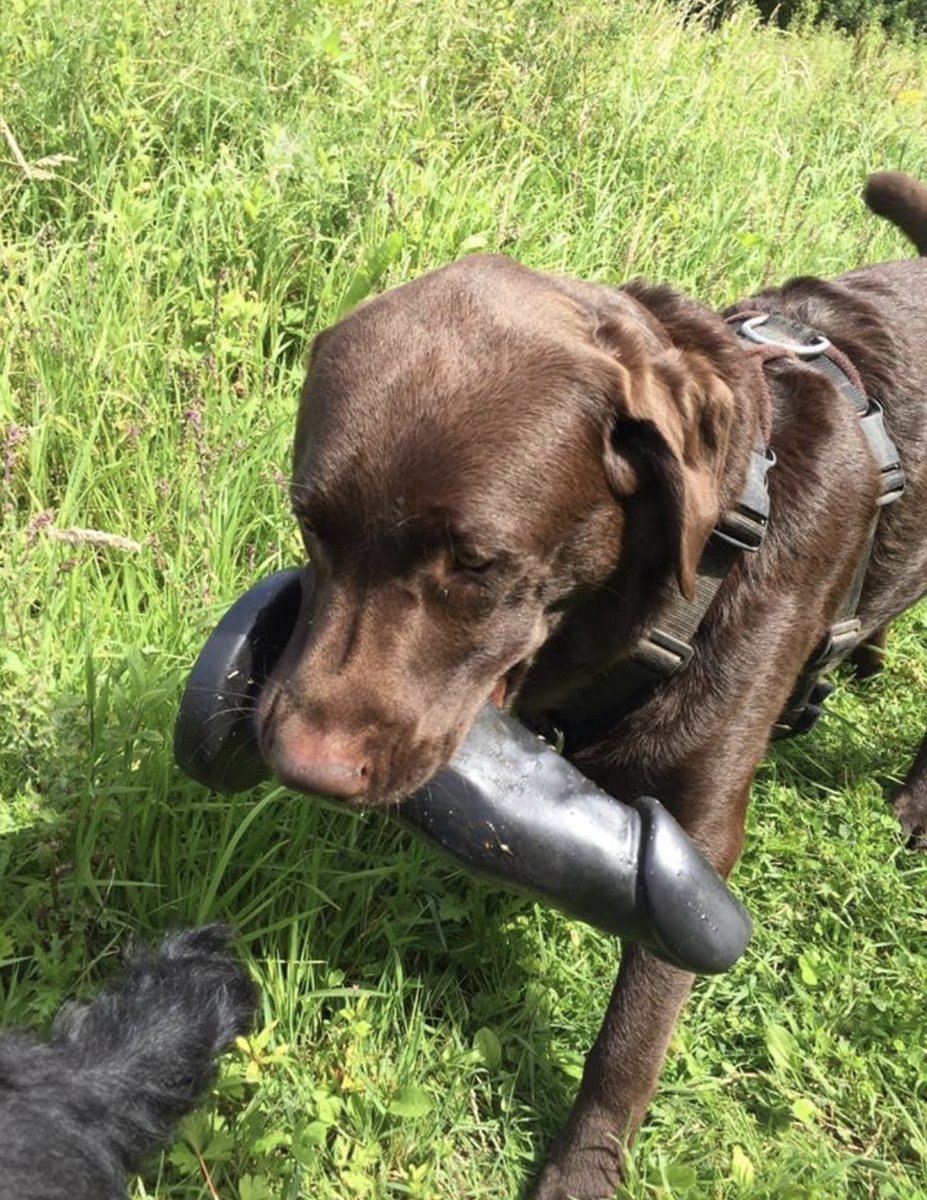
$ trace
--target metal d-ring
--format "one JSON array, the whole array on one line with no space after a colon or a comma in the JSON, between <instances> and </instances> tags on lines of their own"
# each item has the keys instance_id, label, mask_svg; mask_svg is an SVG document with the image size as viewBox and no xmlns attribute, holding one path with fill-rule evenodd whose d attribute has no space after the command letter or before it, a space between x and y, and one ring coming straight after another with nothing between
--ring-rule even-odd
<instances>
[{"instance_id":1,"label":"metal d-ring","mask_svg":"<svg viewBox=\"0 0 927 1200\"><path fill-rule=\"evenodd\" d=\"M744 321L739 332L745 337L758 344L769 345L781 347L801 358L808 358L817 356L825 352L831 345L830 341L820 333L815 333L815 340L808 344L797 343L763 335L757 328L771 318L769 314L761 314Z\"/></svg>"}]
</instances>

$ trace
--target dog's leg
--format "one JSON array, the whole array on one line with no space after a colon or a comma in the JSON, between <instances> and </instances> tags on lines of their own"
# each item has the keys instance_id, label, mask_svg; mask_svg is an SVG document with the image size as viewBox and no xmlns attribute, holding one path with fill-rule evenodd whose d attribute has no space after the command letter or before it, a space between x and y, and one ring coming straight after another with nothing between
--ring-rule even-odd
<instances>
[{"instance_id":1,"label":"dog's leg","mask_svg":"<svg viewBox=\"0 0 927 1200\"><path fill-rule=\"evenodd\" d=\"M872 634L867 641L856 648L849 657L855 669L856 679L863 680L871 677L882 671L884 667L885 651L889 627L886 625Z\"/></svg>"},{"instance_id":2,"label":"dog's leg","mask_svg":"<svg viewBox=\"0 0 927 1200\"><path fill-rule=\"evenodd\" d=\"M902 789L894 801L894 809L903 833L907 836L909 847L927 851L927 735L925 735L913 764L909 771Z\"/></svg>"},{"instance_id":3,"label":"dog's leg","mask_svg":"<svg viewBox=\"0 0 927 1200\"><path fill-rule=\"evenodd\" d=\"M528 1200L610 1200L623 1175L624 1157L642 1121L657 1082L675 1024L694 981L694 976L666 964L638 946L624 947L620 970L600 1032L586 1061L580 1090L567 1124L554 1143L546 1166ZM725 829L718 829L717 812L703 822L685 823L688 830L723 876L730 872L742 849L745 811L749 784L725 811L730 814Z\"/></svg>"},{"instance_id":4,"label":"dog's leg","mask_svg":"<svg viewBox=\"0 0 927 1200\"><path fill-rule=\"evenodd\" d=\"M623 1173L624 1154L641 1122L656 1085L672 1032L695 977L667 965L635 945L625 947L617 982L600 1032L586 1060L581 1088L566 1126L555 1142L543 1173L529 1200L610 1200Z\"/></svg>"}]
</instances>

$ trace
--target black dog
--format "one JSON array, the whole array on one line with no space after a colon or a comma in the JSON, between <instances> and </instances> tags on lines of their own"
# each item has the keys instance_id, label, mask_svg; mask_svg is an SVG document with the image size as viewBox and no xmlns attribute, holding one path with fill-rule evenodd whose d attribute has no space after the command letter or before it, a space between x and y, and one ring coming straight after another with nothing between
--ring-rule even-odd
<instances>
[{"instance_id":1,"label":"black dog","mask_svg":"<svg viewBox=\"0 0 927 1200\"><path fill-rule=\"evenodd\" d=\"M89 1003L65 1005L58 1015L51 1040L42 1044L27 1034L0 1033L0 1200L125 1200L127 1175L138 1170L145 1157L166 1142L177 1120L193 1108L215 1074L215 1057L249 1028L256 1001L256 988L228 950L229 929L216 925L169 935L156 953L138 952L131 957L124 978Z\"/></svg>"}]
</instances>

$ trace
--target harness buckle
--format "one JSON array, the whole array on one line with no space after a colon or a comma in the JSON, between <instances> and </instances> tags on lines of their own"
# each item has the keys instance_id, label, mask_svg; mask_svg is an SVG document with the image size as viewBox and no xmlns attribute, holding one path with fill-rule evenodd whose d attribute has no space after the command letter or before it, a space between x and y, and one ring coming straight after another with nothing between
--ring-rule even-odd
<instances>
[{"instance_id":1,"label":"harness buckle","mask_svg":"<svg viewBox=\"0 0 927 1200\"><path fill-rule=\"evenodd\" d=\"M774 452L764 447L762 450L754 449L751 456L746 483L735 507L722 515L713 531L713 536L737 549L752 552L758 550L762 543L769 518L770 504L766 476L777 460Z\"/></svg>"},{"instance_id":2,"label":"harness buckle","mask_svg":"<svg viewBox=\"0 0 927 1200\"><path fill-rule=\"evenodd\" d=\"M663 630L653 628L645 635L629 657L641 663L649 669L662 676L669 676L688 664L694 653L692 646L688 643Z\"/></svg>"},{"instance_id":3,"label":"harness buckle","mask_svg":"<svg viewBox=\"0 0 927 1200\"><path fill-rule=\"evenodd\" d=\"M842 660L860 641L861 623L858 618L853 617L837 622L829 628L808 664L808 671L824 671L830 666Z\"/></svg>"},{"instance_id":4,"label":"harness buckle","mask_svg":"<svg viewBox=\"0 0 927 1200\"><path fill-rule=\"evenodd\" d=\"M876 502L877 507L882 507L892 503L899 499L905 491L905 477L902 467L899 465L892 469L884 470L881 474L881 493Z\"/></svg>"},{"instance_id":5,"label":"harness buckle","mask_svg":"<svg viewBox=\"0 0 927 1200\"><path fill-rule=\"evenodd\" d=\"M885 427L883 409L877 401L870 399L868 411L860 418L860 425L873 455L880 469L880 493L876 503L879 508L898 500L905 490L905 477L899 454Z\"/></svg>"},{"instance_id":6,"label":"harness buckle","mask_svg":"<svg viewBox=\"0 0 927 1200\"><path fill-rule=\"evenodd\" d=\"M765 533L766 518L739 507L724 514L712 532L712 536L739 550L754 552L760 548Z\"/></svg>"},{"instance_id":7,"label":"harness buckle","mask_svg":"<svg viewBox=\"0 0 927 1200\"><path fill-rule=\"evenodd\" d=\"M776 314L761 314L744 320L739 330L740 335L757 344L777 346L800 358L812 358L822 354L831 347L831 342L823 335L800 323ZM759 332L762 326L768 326L768 332ZM811 337L811 341L801 341L801 337Z\"/></svg>"}]
</instances>

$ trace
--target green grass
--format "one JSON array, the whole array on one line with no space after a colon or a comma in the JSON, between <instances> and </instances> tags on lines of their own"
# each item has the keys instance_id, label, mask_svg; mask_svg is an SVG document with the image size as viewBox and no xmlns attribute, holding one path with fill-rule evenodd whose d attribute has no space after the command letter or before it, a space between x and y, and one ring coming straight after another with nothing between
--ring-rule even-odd
<instances>
[{"instance_id":1,"label":"green grass","mask_svg":"<svg viewBox=\"0 0 927 1200\"><path fill-rule=\"evenodd\" d=\"M271 788L219 799L180 777L170 761L172 720L186 671L217 615L251 580L299 555L283 485L303 355L312 333L365 294L475 249L505 250L535 267L613 280L639 275L672 282L718 305L789 273L828 272L907 252L898 235L865 214L857 195L866 172L888 166L927 175L926 55L879 36L781 35L740 12L711 33L665 2L347 0L325 3L7 0L0 26L0 111L26 165L0 141L0 1020L43 1026L64 995L88 994L113 967L123 938L194 920L231 919L262 990L261 1037L228 1063L215 1101L136 1194L183 1200L207 1196L196 1146L222 1199L515 1198L565 1114L612 981L618 947L606 937L464 879L384 822L335 814ZM782 1200L927 1197L926 860L901 850L882 787L903 774L923 727L927 617L921 609L896 632L886 676L862 687L843 681L824 727L772 756L756 785L746 855L734 878L757 920L753 946L729 976L700 983L674 1042L662 1087L635 1154L628 1196ZM134 540L137 550L59 541L54 532L90 527Z\"/></svg>"}]
</instances>

